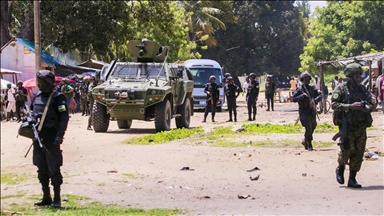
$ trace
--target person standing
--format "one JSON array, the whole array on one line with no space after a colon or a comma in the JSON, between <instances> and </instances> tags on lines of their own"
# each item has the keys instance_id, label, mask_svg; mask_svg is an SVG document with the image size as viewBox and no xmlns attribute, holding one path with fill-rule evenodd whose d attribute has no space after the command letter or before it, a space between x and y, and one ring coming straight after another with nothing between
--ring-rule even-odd
<instances>
[{"instance_id":1,"label":"person standing","mask_svg":"<svg viewBox=\"0 0 384 216\"><path fill-rule=\"evenodd\" d=\"M23 83L20 79L17 83L17 88L15 96L16 104L16 108L17 120L18 124L21 120L21 108L22 110L25 106L26 100L27 102L27 97L28 93L27 89L23 87Z\"/></svg>"},{"instance_id":2,"label":"person standing","mask_svg":"<svg viewBox=\"0 0 384 216\"><path fill-rule=\"evenodd\" d=\"M244 93L247 92L248 87L250 80L249 81L249 76L246 76L245 78L245 82L243 84L243 94L242 94L244 97Z\"/></svg>"},{"instance_id":3,"label":"person standing","mask_svg":"<svg viewBox=\"0 0 384 216\"><path fill-rule=\"evenodd\" d=\"M80 112L81 111L80 108L80 97L81 99L80 92L80 84L76 84L74 90L75 94L74 99L75 97L76 107L76 113Z\"/></svg>"},{"instance_id":4,"label":"person standing","mask_svg":"<svg viewBox=\"0 0 384 216\"><path fill-rule=\"evenodd\" d=\"M362 74L363 70L359 63L351 63L346 66L344 72L348 80L347 82L336 87L332 95L332 108L334 111L333 120L335 124L339 126L339 130L342 126L342 116L344 115L347 121L347 140L342 140L343 142L347 142L349 148L343 148L346 146L341 146L342 150L339 153L338 162L338 166L336 169L336 179L339 184L344 184L344 172L346 164L348 164L350 172L349 174L348 187L357 188L363 187L356 181L356 174L360 171L363 160L363 157L366 147L367 136L366 129L371 126L373 121L371 113L376 105L376 101L364 86L358 82ZM344 158L345 155L348 158Z\"/></svg>"},{"instance_id":5,"label":"person standing","mask_svg":"<svg viewBox=\"0 0 384 216\"><path fill-rule=\"evenodd\" d=\"M376 92L377 90L376 94L380 104L381 104L381 106L383 114L384 114L384 77L382 73L376 80Z\"/></svg>"},{"instance_id":6,"label":"person standing","mask_svg":"<svg viewBox=\"0 0 384 216\"><path fill-rule=\"evenodd\" d=\"M72 99L74 96L74 91L73 87L69 84L69 80L67 78L63 78L61 82L61 92L66 98L66 99L68 110L71 106Z\"/></svg>"},{"instance_id":7,"label":"person standing","mask_svg":"<svg viewBox=\"0 0 384 216\"><path fill-rule=\"evenodd\" d=\"M297 82L294 77L291 77L290 83L291 87L290 89L293 93L296 89L297 87Z\"/></svg>"},{"instance_id":8,"label":"person standing","mask_svg":"<svg viewBox=\"0 0 384 216\"><path fill-rule=\"evenodd\" d=\"M314 88L315 86L317 90L320 90L320 80L318 79L318 75L315 75L314 78Z\"/></svg>"},{"instance_id":9,"label":"person standing","mask_svg":"<svg viewBox=\"0 0 384 216\"><path fill-rule=\"evenodd\" d=\"M338 87L338 76L335 76L333 81L332 82L331 86L332 88L332 92L336 87L337 85Z\"/></svg>"},{"instance_id":10,"label":"person standing","mask_svg":"<svg viewBox=\"0 0 384 216\"><path fill-rule=\"evenodd\" d=\"M80 90L81 94L81 99L80 103L81 103L82 116L86 115L87 117L89 113L88 101L87 96L88 98L89 79L88 77L84 77L83 80L83 82Z\"/></svg>"},{"instance_id":11,"label":"person standing","mask_svg":"<svg viewBox=\"0 0 384 216\"><path fill-rule=\"evenodd\" d=\"M274 95L276 90L276 86L274 82L272 82L272 80L271 76L268 76L267 79L267 81L265 85L265 96L267 100L267 110L265 111L270 111L270 107L274 112Z\"/></svg>"},{"instance_id":12,"label":"person standing","mask_svg":"<svg viewBox=\"0 0 384 216\"><path fill-rule=\"evenodd\" d=\"M300 75L300 80L303 84L297 88L293 95L293 102L298 102L299 108L299 115L300 121L302 125L305 129L304 139L302 143L306 150L312 151L313 147L312 143L314 131L317 125L316 117L317 113L316 106L317 103L322 100L322 96L314 86L310 86L311 75L307 72L305 72Z\"/></svg>"},{"instance_id":13,"label":"person standing","mask_svg":"<svg viewBox=\"0 0 384 216\"><path fill-rule=\"evenodd\" d=\"M42 143L45 147L44 149L40 147L38 141L34 140L33 143L33 163L37 168L38 178L42 186L43 198L34 204L38 206L43 206L50 205L53 207L57 208L61 207L61 199L60 195L61 191L61 185L63 182L63 177L60 170L63 162L62 152L59 145L63 142L64 135L68 124L68 109L65 96L58 92L53 90L53 86L55 79L55 75L48 70L41 70L36 74L38 87L40 91L36 93L32 101L30 108L37 117L36 121L39 122L41 119L48 101L50 101L48 108L45 114L45 118L41 127L39 134ZM54 199L51 197L49 184L50 180L54 193Z\"/></svg>"},{"instance_id":14,"label":"person standing","mask_svg":"<svg viewBox=\"0 0 384 216\"><path fill-rule=\"evenodd\" d=\"M237 85L233 83L233 79L230 75L228 78L227 76L227 83L225 87L225 92L227 99L228 108L229 112L229 120L226 122L231 122L233 121L232 116L232 111L234 115L234 122L238 122L237 121L236 100L240 93L240 89Z\"/></svg>"},{"instance_id":15,"label":"person standing","mask_svg":"<svg viewBox=\"0 0 384 216\"><path fill-rule=\"evenodd\" d=\"M8 104L7 103L6 112L6 121L10 121L11 117L11 111L14 112L16 111L15 105L16 103L15 96L16 92L14 88L13 89L11 83L9 83L7 84L6 95L6 100Z\"/></svg>"},{"instance_id":16,"label":"person standing","mask_svg":"<svg viewBox=\"0 0 384 216\"><path fill-rule=\"evenodd\" d=\"M216 79L217 78L213 75L211 75L209 79L210 82L205 85L204 94L205 92L207 96L206 105L204 116L203 123L206 122L206 119L210 110L211 110L212 114L212 122L215 122L214 118L215 116L216 109L217 103L219 99L219 90L220 86L219 85L215 83Z\"/></svg>"},{"instance_id":17,"label":"person standing","mask_svg":"<svg viewBox=\"0 0 384 216\"><path fill-rule=\"evenodd\" d=\"M248 114L248 121L254 121L256 120L256 116L257 110L256 103L258 99L259 91L259 82L254 79L256 79L256 75L255 73L251 73L249 76L250 78L250 82L248 86L246 98L247 102ZM250 117L252 117L251 115L253 114L253 118Z\"/></svg>"}]
</instances>

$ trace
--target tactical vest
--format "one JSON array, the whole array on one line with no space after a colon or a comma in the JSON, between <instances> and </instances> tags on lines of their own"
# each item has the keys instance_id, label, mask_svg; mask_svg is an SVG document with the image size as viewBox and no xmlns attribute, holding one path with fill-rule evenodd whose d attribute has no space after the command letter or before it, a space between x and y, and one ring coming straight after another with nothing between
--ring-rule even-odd
<instances>
[{"instance_id":1,"label":"tactical vest","mask_svg":"<svg viewBox=\"0 0 384 216\"><path fill-rule=\"evenodd\" d=\"M304 98L304 99L298 102L300 108L309 109L310 109L310 99L307 97ZM309 96L313 99L315 99L315 90L313 86L306 86L307 90L308 90L310 95ZM303 89L303 85L299 87L300 91L304 93L305 91Z\"/></svg>"},{"instance_id":2,"label":"tactical vest","mask_svg":"<svg viewBox=\"0 0 384 216\"><path fill-rule=\"evenodd\" d=\"M226 90L226 96L229 97L236 97L237 88L238 87L233 84L229 85L227 83Z\"/></svg>"},{"instance_id":3,"label":"tactical vest","mask_svg":"<svg viewBox=\"0 0 384 216\"><path fill-rule=\"evenodd\" d=\"M209 93L210 91L211 93L211 95L207 95L207 99L209 99L218 100L219 98L219 86L215 83L207 83Z\"/></svg>"},{"instance_id":4,"label":"tactical vest","mask_svg":"<svg viewBox=\"0 0 384 216\"><path fill-rule=\"evenodd\" d=\"M272 82L268 83L268 81L265 85L265 90L266 94L274 94L275 90L274 92L274 83Z\"/></svg>"},{"instance_id":5,"label":"tactical vest","mask_svg":"<svg viewBox=\"0 0 384 216\"><path fill-rule=\"evenodd\" d=\"M256 96L257 90L259 87L259 83L256 81L251 81L248 86L248 94L254 96Z\"/></svg>"},{"instance_id":6,"label":"tactical vest","mask_svg":"<svg viewBox=\"0 0 384 216\"><path fill-rule=\"evenodd\" d=\"M55 106L55 102L56 98L60 95L60 93L56 91L54 91L46 115L43 125L43 128L56 129L56 131L59 127L59 117L57 112L56 111L55 107L51 106ZM36 95L32 103L33 103L33 110L34 114L38 116L42 116L44 112L44 110L49 98L49 95L45 96L43 96L41 91L39 91Z\"/></svg>"},{"instance_id":7,"label":"tactical vest","mask_svg":"<svg viewBox=\"0 0 384 216\"><path fill-rule=\"evenodd\" d=\"M346 114L348 125L349 128L358 129L364 129L371 126L373 121L372 117L370 112L365 112L358 110L350 110ZM363 85L359 84L354 88L352 94L349 89L347 83L341 85L342 103L351 104L355 102L360 102L368 99L369 92L365 90ZM342 121L342 111L334 111L333 116L333 123L340 126Z\"/></svg>"}]
</instances>

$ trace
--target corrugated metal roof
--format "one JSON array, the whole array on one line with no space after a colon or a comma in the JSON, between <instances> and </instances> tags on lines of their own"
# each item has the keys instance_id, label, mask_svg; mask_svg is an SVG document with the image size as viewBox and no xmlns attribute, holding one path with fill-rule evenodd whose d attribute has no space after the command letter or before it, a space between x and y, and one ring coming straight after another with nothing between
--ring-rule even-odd
<instances>
[{"instance_id":1,"label":"corrugated metal roof","mask_svg":"<svg viewBox=\"0 0 384 216\"><path fill-rule=\"evenodd\" d=\"M15 38L16 40L24 46L30 51L34 53L35 53L35 47L34 43L27 39L17 38ZM41 60L42 60L48 64L51 65L59 64L54 58L47 53L45 51L41 50Z\"/></svg>"}]
</instances>

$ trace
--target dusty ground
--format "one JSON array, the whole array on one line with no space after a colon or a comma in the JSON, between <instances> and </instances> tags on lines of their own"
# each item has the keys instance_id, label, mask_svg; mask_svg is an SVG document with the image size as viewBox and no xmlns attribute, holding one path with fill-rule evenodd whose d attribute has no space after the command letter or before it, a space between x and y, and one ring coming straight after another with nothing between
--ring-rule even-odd
<instances>
[{"instance_id":1,"label":"dusty ground","mask_svg":"<svg viewBox=\"0 0 384 216\"><path fill-rule=\"evenodd\" d=\"M184 210L188 215L220 215L224 214L251 215L267 214L304 215L383 215L383 198L384 194L383 171L384 163L382 157L374 161L364 161L357 179L363 185L363 189L355 190L338 184L335 179L336 160L338 149L336 144L329 148L308 152L299 147L269 148L246 147L242 148L224 148L212 147L202 144L194 144L190 140L176 141L168 144L148 145L129 145L121 142L130 137L154 133L154 122L134 121L131 130L118 130L116 122L111 122L108 133L96 133L86 130L87 118L76 114L71 117L63 145L64 163L62 170L64 176L63 195L72 194L90 197L103 203L142 208L176 208ZM32 164L32 153L24 158L30 142L24 137L15 138L19 124L1 122L1 173L16 173L34 176L37 170ZM264 107L258 109L257 122L286 123L293 123L297 117L297 105L293 103L276 103L274 112L266 112ZM217 113L216 123L201 123L203 112L195 112L191 127L203 126L206 131L220 125L235 125L239 127L246 122L244 98L239 98L239 123L226 123L228 116L227 112ZM41 195L38 179L31 177L28 181L15 185L1 184L1 196L23 192L29 195ZM374 112L374 129L367 132L369 136L367 146L370 151L383 150L383 115L379 112ZM280 139L292 139L300 142L303 135L271 135L256 135L251 138L257 140L271 139L278 143ZM314 134L315 140L330 141L333 134ZM6 210L8 204L19 201L14 199L1 199L1 207ZM331 122L331 114L321 114L321 122ZM184 166L188 166L195 171L179 171ZM261 171L245 172L255 166L259 167ZM255 177L260 174L259 180L251 182L250 177ZM237 195L250 196L246 199L239 199Z\"/></svg>"}]
</instances>

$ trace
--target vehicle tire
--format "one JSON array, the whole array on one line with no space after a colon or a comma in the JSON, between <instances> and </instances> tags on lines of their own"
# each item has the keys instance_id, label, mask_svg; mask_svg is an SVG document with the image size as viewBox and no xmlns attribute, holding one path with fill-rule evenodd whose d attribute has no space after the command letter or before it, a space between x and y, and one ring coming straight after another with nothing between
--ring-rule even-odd
<instances>
[{"instance_id":1,"label":"vehicle tire","mask_svg":"<svg viewBox=\"0 0 384 216\"><path fill-rule=\"evenodd\" d=\"M132 120L117 120L117 124L119 129L128 129L130 128L132 124Z\"/></svg>"},{"instance_id":2,"label":"vehicle tire","mask_svg":"<svg viewBox=\"0 0 384 216\"><path fill-rule=\"evenodd\" d=\"M178 128L189 128L191 115L191 102L189 98L186 98L184 102L181 106L178 107L177 114L180 114L181 116L175 119L177 129Z\"/></svg>"},{"instance_id":3,"label":"vehicle tire","mask_svg":"<svg viewBox=\"0 0 384 216\"><path fill-rule=\"evenodd\" d=\"M105 132L108 130L109 124L109 114L107 114L107 110L105 106L99 103L95 102L93 106L92 113L92 122L93 130L96 132Z\"/></svg>"},{"instance_id":4,"label":"vehicle tire","mask_svg":"<svg viewBox=\"0 0 384 216\"><path fill-rule=\"evenodd\" d=\"M165 100L157 105L156 104L155 115L155 126L156 132L167 131L169 131L171 122L172 114L171 106L169 100Z\"/></svg>"}]
</instances>

